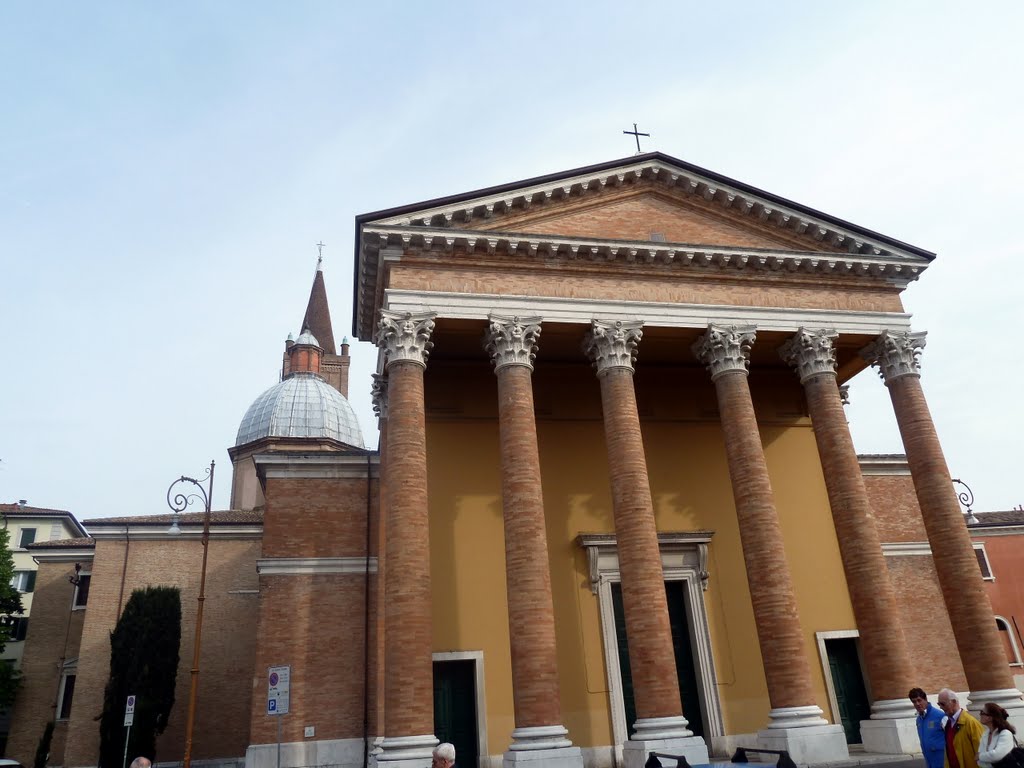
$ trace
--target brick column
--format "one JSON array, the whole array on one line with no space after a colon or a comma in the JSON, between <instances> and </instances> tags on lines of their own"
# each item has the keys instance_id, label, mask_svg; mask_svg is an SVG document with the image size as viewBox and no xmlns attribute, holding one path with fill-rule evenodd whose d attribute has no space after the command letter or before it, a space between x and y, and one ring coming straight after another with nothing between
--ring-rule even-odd
<instances>
[{"instance_id":1,"label":"brick column","mask_svg":"<svg viewBox=\"0 0 1024 768\"><path fill-rule=\"evenodd\" d=\"M706 333L693 345L693 353L708 369L715 385L746 570L771 707L769 727L758 735L759 746L782 743L797 763L816 762L823 756L848 755L841 726L828 725L814 699L805 636L799 620L797 605L747 377L748 355L756 337L754 327L726 327L710 325Z\"/></svg>"},{"instance_id":2,"label":"brick column","mask_svg":"<svg viewBox=\"0 0 1024 768\"><path fill-rule=\"evenodd\" d=\"M425 768L430 765L432 748L438 743L433 731L432 615L431 606L427 477L423 378L433 325L433 314L411 315L382 310L378 330L378 344L387 352L386 371L388 379L387 460L384 476L387 493L385 524L388 532L385 553L385 727L378 762L401 768Z\"/></svg>"},{"instance_id":3,"label":"brick column","mask_svg":"<svg viewBox=\"0 0 1024 768\"><path fill-rule=\"evenodd\" d=\"M813 332L802 328L780 350L781 357L796 369L805 391L849 591L859 632L859 639L873 698L871 720L861 722L861 735L869 752L913 753L920 750L914 717L915 711L905 695L913 684L914 670L903 632L893 587L890 581L875 521L852 439L844 413L842 397L836 380L833 341L838 335L835 331L822 330Z\"/></svg>"},{"instance_id":4,"label":"brick column","mask_svg":"<svg viewBox=\"0 0 1024 768\"><path fill-rule=\"evenodd\" d=\"M384 643L386 629L384 619L386 603L384 585L384 576L386 569L385 549L386 545L387 487L386 479L388 463L387 454L387 428L388 418L387 377L381 374L372 374L372 404L378 419L380 436L378 448L380 472L377 523L373 536L377 561L377 573L374 579L373 614L375 618L370 657L372 676L368 683L373 692L372 700L373 706L370 716L370 733L374 738L373 754L379 753L385 724L385 679L384 674L386 650Z\"/></svg>"},{"instance_id":5,"label":"brick column","mask_svg":"<svg viewBox=\"0 0 1024 768\"><path fill-rule=\"evenodd\" d=\"M908 461L945 604L953 627L961 660L971 692L972 705L979 707L986 701L995 701L1008 710L1015 722L1024 722L1024 703L1010 673L968 531L921 386L918 357L925 344L925 333L884 333L862 351L862 356L877 367L889 391Z\"/></svg>"},{"instance_id":6,"label":"brick column","mask_svg":"<svg viewBox=\"0 0 1024 768\"><path fill-rule=\"evenodd\" d=\"M498 384L498 409L501 456L506 575L515 722L511 744L503 759L506 766L525 761L543 760L543 766L583 768L582 752L568 739L561 715L554 618L531 376L541 319L491 315L484 342L493 362Z\"/></svg>"},{"instance_id":7,"label":"brick column","mask_svg":"<svg viewBox=\"0 0 1024 768\"><path fill-rule=\"evenodd\" d=\"M624 746L626 768L643 765L650 751L686 754L689 762L707 763L707 751L703 739L694 737L682 712L655 519L633 381L633 367L642 333L640 322L630 322L593 320L591 330L584 342L584 350L594 363L600 383L624 611L637 718L634 735Z\"/></svg>"}]
</instances>

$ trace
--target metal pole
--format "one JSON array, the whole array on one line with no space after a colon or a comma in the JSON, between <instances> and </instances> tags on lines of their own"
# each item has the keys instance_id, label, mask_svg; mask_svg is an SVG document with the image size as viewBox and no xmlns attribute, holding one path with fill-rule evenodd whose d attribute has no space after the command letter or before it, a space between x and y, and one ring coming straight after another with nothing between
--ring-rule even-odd
<instances>
[{"instance_id":1,"label":"metal pole","mask_svg":"<svg viewBox=\"0 0 1024 768\"><path fill-rule=\"evenodd\" d=\"M280 768L281 762L281 715L277 715L277 768Z\"/></svg>"},{"instance_id":2,"label":"metal pole","mask_svg":"<svg viewBox=\"0 0 1024 768\"><path fill-rule=\"evenodd\" d=\"M195 479L183 477L177 482L186 481L197 485L202 493L205 503L202 541L203 551L201 575L196 620L189 700L186 724L186 742L182 768L190 768L199 673L203 615L211 511L211 507L215 462L211 461L209 473L209 484L207 492ZM187 504L187 499L179 495L175 500L185 501L181 509ZM176 504L171 504L173 510L180 511ZM170 504L170 488L167 496Z\"/></svg>"},{"instance_id":3,"label":"metal pole","mask_svg":"<svg viewBox=\"0 0 1024 768\"><path fill-rule=\"evenodd\" d=\"M126 768L127 764L127 758L130 735L131 725L128 725L126 729L125 743L123 761L122 768Z\"/></svg>"}]
</instances>

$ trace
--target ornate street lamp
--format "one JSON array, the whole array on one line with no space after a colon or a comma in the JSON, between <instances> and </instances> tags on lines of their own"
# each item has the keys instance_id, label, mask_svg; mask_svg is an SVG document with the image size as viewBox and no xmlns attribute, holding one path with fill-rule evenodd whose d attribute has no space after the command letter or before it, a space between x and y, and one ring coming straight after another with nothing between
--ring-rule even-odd
<instances>
[{"instance_id":1,"label":"ornate street lamp","mask_svg":"<svg viewBox=\"0 0 1024 768\"><path fill-rule=\"evenodd\" d=\"M957 492L958 499L961 505L965 508L964 516L966 524L976 524L980 522L972 510L972 506L974 502L973 492L967 484L961 480L954 478L951 482L962 486L966 490Z\"/></svg>"},{"instance_id":2,"label":"ornate street lamp","mask_svg":"<svg viewBox=\"0 0 1024 768\"><path fill-rule=\"evenodd\" d=\"M190 768L198 683L202 627L211 511L211 505L215 462L212 460L206 476L200 480L183 476L173 482L168 489L167 496L168 505L175 512L169 534L180 534L179 515L194 501L201 501L204 505L202 544L203 550L201 575L195 628L194 647L186 728L186 740L183 761L183 768ZM185 492L179 491L172 496L175 486L180 484L191 484L197 488L199 492ZM201 483L208 480L208 485L205 489Z\"/></svg>"}]
</instances>

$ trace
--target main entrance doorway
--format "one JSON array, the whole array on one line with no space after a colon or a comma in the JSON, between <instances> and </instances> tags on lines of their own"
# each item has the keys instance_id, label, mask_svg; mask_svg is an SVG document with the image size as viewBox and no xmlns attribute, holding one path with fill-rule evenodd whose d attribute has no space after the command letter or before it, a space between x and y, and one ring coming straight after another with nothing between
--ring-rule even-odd
<instances>
[{"instance_id":1,"label":"main entrance doorway","mask_svg":"<svg viewBox=\"0 0 1024 768\"><path fill-rule=\"evenodd\" d=\"M667 581L665 585L679 687L683 711L695 736L704 736L704 715L699 692L689 628L687 599L684 581ZM621 583L612 583L611 590L620 670L622 682L622 697L629 737L633 736L636 713L625 623Z\"/></svg>"},{"instance_id":2,"label":"main entrance doorway","mask_svg":"<svg viewBox=\"0 0 1024 768\"><path fill-rule=\"evenodd\" d=\"M824 643L839 717L843 726L848 744L861 744L860 722L870 718L870 704L863 677L857 647L856 638L851 637L825 639Z\"/></svg>"},{"instance_id":3,"label":"main entrance doorway","mask_svg":"<svg viewBox=\"0 0 1024 768\"><path fill-rule=\"evenodd\" d=\"M476 663L473 659L433 661L434 702L434 733L441 742L450 742L455 746L457 764L466 768L475 768L479 765L476 696Z\"/></svg>"}]
</instances>

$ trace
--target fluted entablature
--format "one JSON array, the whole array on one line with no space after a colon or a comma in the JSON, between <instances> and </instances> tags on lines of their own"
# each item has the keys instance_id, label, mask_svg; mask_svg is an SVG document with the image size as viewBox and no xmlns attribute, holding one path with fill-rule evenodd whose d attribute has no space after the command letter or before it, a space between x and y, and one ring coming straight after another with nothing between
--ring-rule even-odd
<instances>
[{"instance_id":1,"label":"fluted entablature","mask_svg":"<svg viewBox=\"0 0 1024 768\"><path fill-rule=\"evenodd\" d=\"M885 331L873 342L861 351L861 356L871 364L878 367L880 376L887 384L903 376L920 376L919 356L926 343L926 331L895 333Z\"/></svg>"},{"instance_id":2,"label":"fluted entablature","mask_svg":"<svg viewBox=\"0 0 1024 768\"><path fill-rule=\"evenodd\" d=\"M738 371L747 374L750 350L756 338L756 328L752 326L722 326L711 324L702 336L692 345L692 350L698 361L707 366L713 381L722 374L733 371Z\"/></svg>"},{"instance_id":3,"label":"fluted entablature","mask_svg":"<svg viewBox=\"0 0 1024 768\"><path fill-rule=\"evenodd\" d=\"M381 316L378 325L377 344L386 352L386 368L397 362L412 362L425 368L429 353L433 346L430 337L433 331L435 313L403 313L381 310Z\"/></svg>"},{"instance_id":4,"label":"fluted entablature","mask_svg":"<svg viewBox=\"0 0 1024 768\"><path fill-rule=\"evenodd\" d=\"M835 375L835 352L833 340L839 336L836 331L827 329L811 330L800 328L794 336L780 347L779 352L783 361L793 366L797 373L802 384L814 376L824 374Z\"/></svg>"},{"instance_id":5,"label":"fluted entablature","mask_svg":"<svg viewBox=\"0 0 1024 768\"><path fill-rule=\"evenodd\" d=\"M637 346L642 337L643 321L617 321L593 319L591 323L591 329L587 334L583 343L583 351L592 361L599 377L613 369L627 370L631 372L638 353Z\"/></svg>"},{"instance_id":6,"label":"fluted entablature","mask_svg":"<svg viewBox=\"0 0 1024 768\"><path fill-rule=\"evenodd\" d=\"M532 371L537 348L537 343L541 330L542 317L512 317L493 314L488 316L488 327L484 336L485 349L491 357L496 372L506 366L517 365L527 367Z\"/></svg>"}]
</instances>

